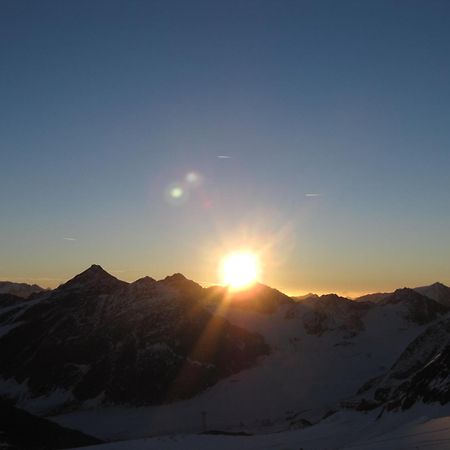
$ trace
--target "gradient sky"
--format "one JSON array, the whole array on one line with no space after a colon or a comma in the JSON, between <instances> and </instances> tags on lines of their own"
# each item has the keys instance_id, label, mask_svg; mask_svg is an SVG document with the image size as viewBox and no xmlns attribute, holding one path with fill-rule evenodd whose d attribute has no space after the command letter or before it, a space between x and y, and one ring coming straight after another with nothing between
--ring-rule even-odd
<instances>
[{"instance_id":1,"label":"gradient sky","mask_svg":"<svg viewBox=\"0 0 450 450\"><path fill-rule=\"evenodd\" d=\"M38 1L0 0L0 279L37 282L44 286L55 286L96 262L121 279L130 281L147 274L157 279L178 271L203 284L218 282L217 261L225 251L244 246L264 251L264 282L289 293L334 291L348 294L427 284L438 280L450 285L450 1L369 1L166 1ZM178 183L187 193L179 199L170 199L169 191Z\"/></svg>"}]
</instances>

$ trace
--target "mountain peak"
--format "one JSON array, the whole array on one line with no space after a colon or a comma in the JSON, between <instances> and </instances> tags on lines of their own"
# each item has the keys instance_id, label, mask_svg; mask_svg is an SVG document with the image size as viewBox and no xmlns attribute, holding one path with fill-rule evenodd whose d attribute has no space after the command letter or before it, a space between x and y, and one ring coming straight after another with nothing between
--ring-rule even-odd
<instances>
[{"instance_id":1,"label":"mountain peak","mask_svg":"<svg viewBox=\"0 0 450 450\"><path fill-rule=\"evenodd\" d=\"M118 288L127 284L123 281L119 280L115 277L103 269L100 265L92 264L90 267L65 283L59 286L58 290L65 290L69 289L94 291L97 293L110 293Z\"/></svg>"},{"instance_id":2,"label":"mountain peak","mask_svg":"<svg viewBox=\"0 0 450 450\"><path fill-rule=\"evenodd\" d=\"M409 318L416 323L422 325L430 322L439 316L448 312L448 307L434 300L433 299L418 292L414 289L406 288L397 289L397 290L380 302L382 304L405 305L409 312Z\"/></svg>"},{"instance_id":3,"label":"mountain peak","mask_svg":"<svg viewBox=\"0 0 450 450\"><path fill-rule=\"evenodd\" d=\"M428 287L438 288L442 288L449 289L447 288L449 287L444 284L440 282L436 282L432 284Z\"/></svg>"},{"instance_id":4,"label":"mountain peak","mask_svg":"<svg viewBox=\"0 0 450 450\"><path fill-rule=\"evenodd\" d=\"M177 290L185 296L192 298L199 298L202 296L203 288L197 283L187 278L181 273L176 273L166 277L164 279L157 282L159 285L171 288Z\"/></svg>"},{"instance_id":5,"label":"mountain peak","mask_svg":"<svg viewBox=\"0 0 450 450\"><path fill-rule=\"evenodd\" d=\"M92 264L89 268L82 272L74 278L74 279L78 277L78 279L84 279L86 280L96 278L94 279L103 278L112 278L117 279L111 275L106 271L99 265L95 264Z\"/></svg>"},{"instance_id":6,"label":"mountain peak","mask_svg":"<svg viewBox=\"0 0 450 450\"><path fill-rule=\"evenodd\" d=\"M96 264L93 264L84 272L106 273L107 273L100 265Z\"/></svg>"},{"instance_id":7,"label":"mountain peak","mask_svg":"<svg viewBox=\"0 0 450 450\"><path fill-rule=\"evenodd\" d=\"M139 284L148 283L152 283L152 284L156 282L156 280L149 276L144 276L134 281L132 284Z\"/></svg>"},{"instance_id":8,"label":"mountain peak","mask_svg":"<svg viewBox=\"0 0 450 450\"><path fill-rule=\"evenodd\" d=\"M447 307L450 307L450 288L442 283L436 282L427 286L421 286L414 289L421 294L426 296L442 304Z\"/></svg>"},{"instance_id":9,"label":"mountain peak","mask_svg":"<svg viewBox=\"0 0 450 450\"><path fill-rule=\"evenodd\" d=\"M156 280L148 276L144 276L144 277L138 279L131 283L129 284L130 288L139 289L144 289L153 288L157 282L156 281Z\"/></svg>"},{"instance_id":10,"label":"mountain peak","mask_svg":"<svg viewBox=\"0 0 450 450\"><path fill-rule=\"evenodd\" d=\"M175 273L172 275L167 276L161 281L168 282L179 282L188 281L188 280L183 274L179 273Z\"/></svg>"},{"instance_id":11,"label":"mountain peak","mask_svg":"<svg viewBox=\"0 0 450 450\"><path fill-rule=\"evenodd\" d=\"M407 287L397 289L389 296L385 299L392 303L395 303L403 301L411 301L412 299L416 299L424 297L424 296L415 290Z\"/></svg>"}]
</instances>

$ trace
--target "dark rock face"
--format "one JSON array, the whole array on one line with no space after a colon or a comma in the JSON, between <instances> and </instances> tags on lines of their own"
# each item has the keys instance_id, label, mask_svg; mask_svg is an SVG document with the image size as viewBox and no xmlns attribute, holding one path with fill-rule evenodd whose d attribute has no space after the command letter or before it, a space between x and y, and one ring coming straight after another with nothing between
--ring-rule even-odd
<instances>
[{"instance_id":1,"label":"dark rock face","mask_svg":"<svg viewBox=\"0 0 450 450\"><path fill-rule=\"evenodd\" d=\"M132 405L157 404L192 396L226 376L251 366L257 361L258 357L267 353L268 349L262 337L234 326L225 320L208 312L200 301L204 289L178 274L157 282L147 277L130 284L117 280L98 266L94 266L58 288L45 298L25 310L15 320L20 323L0 339L0 352L2 359L0 374L5 379L11 378L20 383L26 382L30 398L51 394L56 388L72 393L57 407L61 408L82 407L83 401L95 399L103 404L127 404Z\"/></svg>"},{"instance_id":2,"label":"dark rock face","mask_svg":"<svg viewBox=\"0 0 450 450\"><path fill-rule=\"evenodd\" d=\"M364 325L362 318L365 313L370 307L370 305L352 301L334 294L330 294L315 298L311 298L300 303L310 310L303 316L303 324L306 331L310 334L319 336L328 331L332 331L337 330L342 332L348 337L352 337L356 335L364 329Z\"/></svg>"},{"instance_id":3,"label":"dark rock face","mask_svg":"<svg viewBox=\"0 0 450 450\"><path fill-rule=\"evenodd\" d=\"M387 373L383 376L368 382L358 391L358 396L350 403L357 409L372 409L383 405L387 410L397 409L407 409L417 402L421 401L427 403L438 402L445 405L450 399L450 319L446 318L430 326L410 344Z\"/></svg>"},{"instance_id":4,"label":"dark rock face","mask_svg":"<svg viewBox=\"0 0 450 450\"><path fill-rule=\"evenodd\" d=\"M47 450L69 448L100 444L102 441L74 430L67 429L47 420L32 415L15 407L9 402L0 398L0 421L1 425L0 448L11 450Z\"/></svg>"},{"instance_id":5,"label":"dark rock face","mask_svg":"<svg viewBox=\"0 0 450 450\"><path fill-rule=\"evenodd\" d=\"M12 294L0 294L0 308L5 308L13 306L19 306L24 300L23 298Z\"/></svg>"}]
</instances>

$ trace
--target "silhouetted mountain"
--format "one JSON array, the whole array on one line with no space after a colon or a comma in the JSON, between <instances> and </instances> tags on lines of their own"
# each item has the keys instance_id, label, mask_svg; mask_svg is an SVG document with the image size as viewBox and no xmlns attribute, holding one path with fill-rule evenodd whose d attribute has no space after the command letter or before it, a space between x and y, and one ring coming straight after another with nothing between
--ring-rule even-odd
<instances>
[{"instance_id":1,"label":"silhouetted mountain","mask_svg":"<svg viewBox=\"0 0 450 450\"><path fill-rule=\"evenodd\" d=\"M298 296L291 296L291 297L294 301L298 301L315 298L319 298L319 295L318 295L314 293L309 293L304 295Z\"/></svg>"},{"instance_id":2,"label":"silhouetted mountain","mask_svg":"<svg viewBox=\"0 0 450 450\"><path fill-rule=\"evenodd\" d=\"M16 313L11 329L0 338L0 353L2 357L0 375L24 386L25 392L20 398L28 398L31 410L40 411L39 400L32 400L42 396L48 396L44 409L100 404L125 404L136 405L161 403L192 396L226 376L253 365L258 357L269 352L262 337L232 325L226 320L207 311L200 302L203 290L200 286L179 274L157 281L145 278L130 284L118 280L95 264L40 300Z\"/></svg>"},{"instance_id":3,"label":"silhouetted mountain","mask_svg":"<svg viewBox=\"0 0 450 450\"><path fill-rule=\"evenodd\" d=\"M26 298L30 297L32 294L41 292L46 290L35 284L31 285L26 283L18 283L7 281L0 281L0 294L12 294L19 297Z\"/></svg>"},{"instance_id":4,"label":"silhouetted mountain","mask_svg":"<svg viewBox=\"0 0 450 450\"><path fill-rule=\"evenodd\" d=\"M216 307L220 307L220 305L226 304L227 308L239 308L269 314L277 310L280 306L293 303L292 299L279 291L262 284L257 283L244 290L238 291L231 290L225 287L215 286L206 289L205 301Z\"/></svg>"},{"instance_id":5,"label":"silhouetted mountain","mask_svg":"<svg viewBox=\"0 0 450 450\"><path fill-rule=\"evenodd\" d=\"M436 319L440 315L445 313L450 309L430 298L420 294L415 290L407 288L403 288L401 289L397 289L395 292L378 302L380 304L390 304L394 305L399 304L403 304L407 306L409 313L409 318L413 321L419 324L426 324Z\"/></svg>"},{"instance_id":6,"label":"silhouetted mountain","mask_svg":"<svg viewBox=\"0 0 450 450\"><path fill-rule=\"evenodd\" d=\"M25 301L25 299L16 295L10 294L0 294L0 308L2 308L19 305L20 304Z\"/></svg>"},{"instance_id":7,"label":"silhouetted mountain","mask_svg":"<svg viewBox=\"0 0 450 450\"><path fill-rule=\"evenodd\" d=\"M66 293L79 292L86 294L98 295L103 294L109 294L121 288L125 287L128 283L119 280L107 272L99 265L94 264L86 270L65 283L61 285L57 288L57 291Z\"/></svg>"},{"instance_id":8,"label":"silhouetted mountain","mask_svg":"<svg viewBox=\"0 0 450 450\"><path fill-rule=\"evenodd\" d=\"M419 293L428 297L447 307L450 307L450 288L443 284L438 282L431 285L419 287L415 288L415 291L419 292Z\"/></svg>"},{"instance_id":9,"label":"silhouetted mountain","mask_svg":"<svg viewBox=\"0 0 450 450\"><path fill-rule=\"evenodd\" d=\"M377 302L386 298L393 293L372 293L370 294L365 294L365 295L354 298L354 301L363 302Z\"/></svg>"},{"instance_id":10,"label":"silhouetted mountain","mask_svg":"<svg viewBox=\"0 0 450 450\"><path fill-rule=\"evenodd\" d=\"M418 287L412 289L415 291L441 304L446 307L450 307L450 288L443 284L438 282L431 285ZM385 299L393 294L392 292L388 293L375 293L367 294L356 298L353 300L358 301L377 302Z\"/></svg>"}]
</instances>

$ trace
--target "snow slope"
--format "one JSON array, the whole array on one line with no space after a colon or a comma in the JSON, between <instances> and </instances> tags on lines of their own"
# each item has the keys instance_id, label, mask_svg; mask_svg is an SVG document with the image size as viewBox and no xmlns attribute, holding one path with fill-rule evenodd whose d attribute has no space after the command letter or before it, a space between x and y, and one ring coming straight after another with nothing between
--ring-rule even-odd
<instances>
[{"instance_id":1,"label":"snow slope","mask_svg":"<svg viewBox=\"0 0 450 450\"><path fill-rule=\"evenodd\" d=\"M377 418L379 410L368 414L346 411L334 414L317 425L299 430L248 436L236 436L201 434L182 434L111 443L90 447L85 450L201 450L205 449L228 450L333 450L367 449L372 450L405 450L430 448L440 450L448 449L450 441L450 408L440 408L423 405L417 405L414 409L403 413L394 413Z\"/></svg>"},{"instance_id":2,"label":"snow slope","mask_svg":"<svg viewBox=\"0 0 450 450\"><path fill-rule=\"evenodd\" d=\"M229 306L216 311L233 324L262 335L272 351L255 366L224 379L192 399L159 406L136 408L117 407L75 412L58 416L53 419L61 424L79 429L89 434L108 439L121 439L175 433L198 432L202 430L202 411L206 411L207 427L213 429L258 432L276 431L318 421L329 411L338 409L340 401L353 395L369 379L383 374L395 361L406 347L425 327L412 321L408 305L401 303L376 305L366 308L348 300L327 296L320 305L313 300L280 306L274 313L269 314ZM311 323L321 323L320 327L311 327Z\"/></svg>"}]
</instances>

